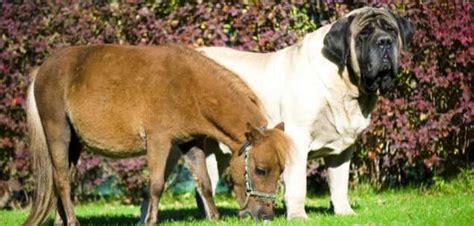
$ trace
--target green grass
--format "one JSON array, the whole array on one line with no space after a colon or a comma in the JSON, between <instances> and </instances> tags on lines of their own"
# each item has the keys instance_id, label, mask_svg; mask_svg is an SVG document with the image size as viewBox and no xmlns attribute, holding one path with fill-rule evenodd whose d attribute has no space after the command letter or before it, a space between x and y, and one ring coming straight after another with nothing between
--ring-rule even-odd
<instances>
[{"instance_id":1,"label":"green grass","mask_svg":"<svg viewBox=\"0 0 474 226\"><path fill-rule=\"evenodd\" d=\"M297 220L287 221L284 216L284 211L280 205L276 210L277 218L269 224L274 225L409 225L474 225L474 170L461 177L449 182L438 182L429 189L409 188L376 192L368 186L359 186L351 191L350 195L353 208L358 214L354 216L335 216L329 210L329 200L327 195L317 197L313 196L308 197L306 203L306 209L310 219L306 221ZM204 219L197 218L197 212L193 195L188 194L176 197L166 193L160 205L159 221L163 225L224 225L257 224L250 220L240 220L236 217L237 205L232 197L220 195L215 198L223 219L217 222L211 222ZM139 206L125 205L115 202L100 201L77 205L75 210L82 225L132 225L139 221ZM0 225L19 225L25 218L28 210L0 210Z\"/></svg>"}]
</instances>

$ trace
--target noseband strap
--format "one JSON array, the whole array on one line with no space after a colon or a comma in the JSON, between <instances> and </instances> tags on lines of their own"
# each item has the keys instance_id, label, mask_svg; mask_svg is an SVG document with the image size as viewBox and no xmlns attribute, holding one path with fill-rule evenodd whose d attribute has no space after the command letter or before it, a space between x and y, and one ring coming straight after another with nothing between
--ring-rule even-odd
<instances>
[{"instance_id":1,"label":"noseband strap","mask_svg":"<svg viewBox=\"0 0 474 226\"><path fill-rule=\"evenodd\" d=\"M244 209L247 207L248 203L250 197L253 196L258 199L263 200L270 201L274 201L276 198L276 193L268 193L257 191L253 188L253 185L252 180L250 176L250 150L251 142L247 139L242 145L240 149L239 153L244 153L245 163L245 176L246 194L246 198L243 206L242 209ZM261 128L262 132L266 129L264 128L265 127Z\"/></svg>"}]
</instances>

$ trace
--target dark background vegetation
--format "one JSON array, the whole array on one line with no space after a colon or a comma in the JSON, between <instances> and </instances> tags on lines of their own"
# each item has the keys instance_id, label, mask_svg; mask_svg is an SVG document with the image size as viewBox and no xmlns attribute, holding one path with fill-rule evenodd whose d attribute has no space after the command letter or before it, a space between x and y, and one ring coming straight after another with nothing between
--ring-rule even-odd
<instances>
[{"instance_id":1,"label":"dark background vegetation","mask_svg":"<svg viewBox=\"0 0 474 226\"><path fill-rule=\"evenodd\" d=\"M302 1L290 3L268 3L215 1L211 3L192 4L185 1L163 1L167 3L145 3L139 1L125 4L112 1L105 3L14 3L0 1L0 192L9 190L13 199L24 205L32 190L30 151L27 146L24 108L26 88L28 84L28 72L35 66L39 66L51 53L65 46L100 43L109 43L139 45L154 45L168 43L182 43L193 47L204 46L227 46L248 51L267 52L284 48L297 42L307 33L322 25L329 23L350 10L368 4L355 1ZM474 27L472 20L472 4L453 1L448 3L401 4L385 1L368 5L384 6L409 19L417 29L409 51L403 54L402 69L397 79L395 92L381 99L372 117L372 123L357 142L357 149L351 169L351 184L369 183L378 188L412 185L431 185L433 181L444 180L464 169L473 167L472 145L474 138L473 118L474 114L473 89L473 61L474 49L472 42ZM83 153L75 175L74 189L76 198L83 200L104 196L118 196L125 202L137 202L147 181L146 162L144 158L121 160L112 160ZM315 192L325 184L325 169L318 159L308 165L309 190ZM188 186L192 183L182 169L177 171L172 181L182 183L186 177Z\"/></svg>"}]
</instances>

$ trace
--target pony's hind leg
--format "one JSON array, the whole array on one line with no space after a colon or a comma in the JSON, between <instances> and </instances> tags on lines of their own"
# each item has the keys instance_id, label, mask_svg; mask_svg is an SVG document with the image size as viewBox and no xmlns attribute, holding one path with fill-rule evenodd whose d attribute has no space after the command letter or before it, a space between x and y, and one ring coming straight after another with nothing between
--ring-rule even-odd
<instances>
[{"instance_id":1,"label":"pony's hind leg","mask_svg":"<svg viewBox=\"0 0 474 226\"><path fill-rule=\"evenodd\" d=\"M69 170L70 168L70 161L69 148L71 140L71 127L66 117L64 100L60 99L63 96L57 93L60 89L53 89L45 86L49 83L39 83L41 92L38 93L37 100L39 108L38 109L43 125L45 135L49 149L53 171L53 180L56 194L59 199L57 209L62 219L64 224L69 226L76 225L80 225L75 215L71 198L71 191Z\"/></svg>"},{"instance_id":2,"label":"pony's hind leg","mask_svg":"<svg viewBox=\"0 0 474 226\"><path fill-rule=\"evenodd\" d=\"M73 204L71 198L70 173L69 148L70 141L71 139L70 128L65 117L61 120L56 120L48 125L45 125L45 131L48 142L50 152L53 165L53 173L55 189L59 199L57 207L58 214L61 218L63 225L73 226L74 225L80 225L75 215ZM61 222L58 218L57 223Z\"/></svg>"},{"instance_id":3,"label":"pony's hind leg","mask_svg":"<svg viewBox=\"0 0 474 226\"><path fill-rule=\"evenodd\" d=\"M147 142L147 162L149 170L150 176L149 195L149 201L144 223L148 225L154 225L157 223L158 211L158 204L162 193L164 189L165 179L165 169L167 160L171 146L171 140L161 134L150 133L147 137L150 138Z\"/></svg>"},{"instance_id":4,"label":"pony's hind leg","mask_svg":"<svg viewBox=\"0 0 474 226\"><path fill-rule=\"evenodd\" d=\"M69 178L73 179L72 178L73 172L75 170L74 166L76 166L78 162L82 148L82 146L79 141L79 139L73 129L71 129L71 136L69 144ZM63 205L61 199L57 199L57 208L56 215L54 223L55 226L63 226L67 220L67 217L65 213L66 213ZM68 125L72 127L70 124Z\"/></svg>"}]
</instances>

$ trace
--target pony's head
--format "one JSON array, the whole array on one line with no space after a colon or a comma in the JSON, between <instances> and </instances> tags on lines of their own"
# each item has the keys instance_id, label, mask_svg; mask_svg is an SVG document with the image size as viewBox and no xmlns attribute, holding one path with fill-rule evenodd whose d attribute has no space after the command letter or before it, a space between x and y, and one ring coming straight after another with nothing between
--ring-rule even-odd
<instances>
[{"instance_id":1,"label":"pony's head","mask_svg":"<svg viewBox=\"0 0 474 226\"><path fill-rule=\"evenodd\" d=\"M291 146L291 140L284 132L284 124L280 123L274 129L268 129L256 128L249 126L249 132L246 133L247 140L238 152L233 153L230 163L230 169L232 180L234 185L233 189L241 209L239 216L243 218L250 215L255 219L271 220L274 215L273 209L276 194L278 190L278 182L283 171Z\"/></svg>"}]
</instances>

